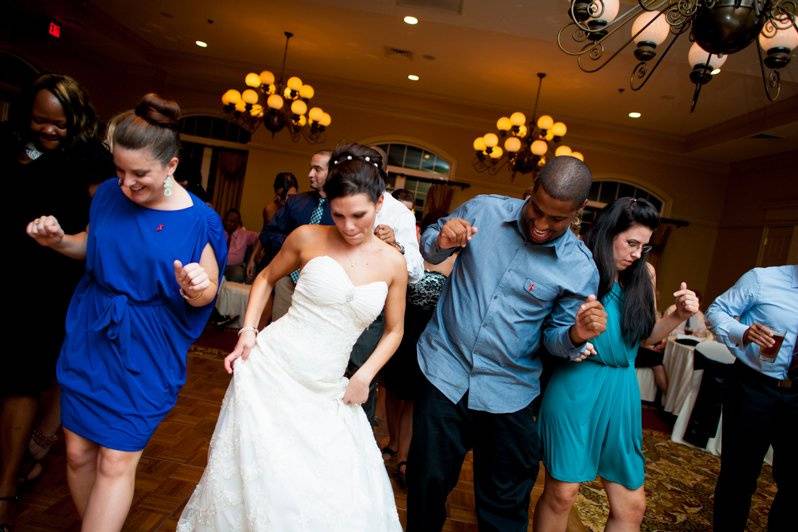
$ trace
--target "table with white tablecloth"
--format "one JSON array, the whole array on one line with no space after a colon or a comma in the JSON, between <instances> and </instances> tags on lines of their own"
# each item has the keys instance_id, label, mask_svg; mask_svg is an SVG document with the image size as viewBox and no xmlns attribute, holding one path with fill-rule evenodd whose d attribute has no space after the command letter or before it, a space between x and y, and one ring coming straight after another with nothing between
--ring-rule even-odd
<instances>
[{"instance_id":1,"label":"table with white tablecloth","mask_svg":"<svg viewBox=\"0 0 798 532\"><path fill-rule=\"evenodd\" d=\"M215 305L217 312L223 316L237 316L238 319L228 324L228 327L232 327L239 328L243 326L243 321L247 306L251 285L223 280Z\"/></svg>"}]
</instances>

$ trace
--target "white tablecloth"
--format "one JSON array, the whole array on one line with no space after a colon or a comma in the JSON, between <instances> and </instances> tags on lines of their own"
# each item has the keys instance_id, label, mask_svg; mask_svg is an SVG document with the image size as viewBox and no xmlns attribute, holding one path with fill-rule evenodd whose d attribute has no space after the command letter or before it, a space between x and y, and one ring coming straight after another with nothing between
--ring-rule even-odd
<instances>
[{"instance_id":1,"label":"white tablecloth","mask_svg":"<svg viewBox=\"0 0 798 532\"><path fill-rule=\"evenodd\" d=\"M652 368L637 368L636 371L640 392L641 401L653 402L656 398L657 389Z\"/></svg>"},{"instance_id":2,"label":"white tablecloth","mask_svg":"<svg viewBox=\"0 0 798 532\"><path fill-rule=\"evenodd\" d=\"M227 316L238 316L238 319L229 324L228 327L239 328L243 326L243 321L247 306L251 285L240 283L232 282L224 280L220 289L216 302L216 310L221 314Z\"/></svg>"},{"instance_id":3,"label":"white tablecloth","mask_svg":"<svg viewBox=\"0 0 798 532\"><path fill-rule=\"evenodd\" d=\"M693 353L694 347L680 344L673 340L669 340L664 351L663 363L668 379L668 391L663 397L663 406L665 411L677 415L684 404L691 387L693 376Z\"/></svg>"}]
</instances>

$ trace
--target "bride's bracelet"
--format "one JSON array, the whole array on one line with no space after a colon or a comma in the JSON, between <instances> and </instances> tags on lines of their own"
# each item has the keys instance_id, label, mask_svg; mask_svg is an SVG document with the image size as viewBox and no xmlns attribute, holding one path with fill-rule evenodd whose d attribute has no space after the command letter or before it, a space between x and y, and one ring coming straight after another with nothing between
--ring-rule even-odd
<instances>
[{"instance_id":1,"label":"bride's bracelet","mask_svg":"<svg viewBox=\"0 0 798 532\"><path fill-rule=\"evenodd\" d=\"M245 332L252 331L257 337L258 331L257 327L253 326L246 326L239 329L238 334L239 336L243 334Z\"/></svg>"}]
</instances>

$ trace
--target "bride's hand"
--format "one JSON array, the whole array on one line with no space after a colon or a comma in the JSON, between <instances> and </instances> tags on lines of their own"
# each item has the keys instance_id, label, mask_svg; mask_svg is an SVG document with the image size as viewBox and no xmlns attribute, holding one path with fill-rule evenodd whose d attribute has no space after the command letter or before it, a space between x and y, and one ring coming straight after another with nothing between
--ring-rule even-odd
<instances>
[{"instance_id":1,"label":"bride's hand","mask_svg":"<svg viewBox=\"0 0 798 532\"><path fill-rule=\"evenodd\" d=\"M345 404L352 405L360 405L365 403L368 400L370 380L361 375L358 370L350 379L343 397L342 400Z\"/></svg>"},{"instance_id":2,"label":"bride's hand","mask_svg":"<svg viewBox=\"0 0 798 532\"><path fill-rule=\"evenodd\" d=\"M245 360L248 358L251 350L256 344L256 334L254 329L248 329L241 332L235 348L224 360L224 366L229 375L233 373L233 363L239 357Z\"/></svg>"}]
</instances>

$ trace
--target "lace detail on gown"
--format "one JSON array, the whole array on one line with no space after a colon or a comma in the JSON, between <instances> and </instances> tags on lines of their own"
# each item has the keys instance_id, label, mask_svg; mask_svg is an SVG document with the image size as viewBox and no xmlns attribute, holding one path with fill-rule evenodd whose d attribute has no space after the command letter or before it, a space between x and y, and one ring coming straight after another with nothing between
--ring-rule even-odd
<instances>
[{"instance_id":1,"label":"lace detail on gown","mask_svg":"<svg viewBox=\"0 0 798 532\"><path fill-rule=\"evenodd\" d=\"M206 471L181 515L177 531L201 530L350 531L401 531L393 495L378 446L362 408L341 402L347 383L344 373L352 347L361 333L382 311L388 288L383 281L354 286L342 266L329 256L319 256L308 262L303 269L288 313L259 333L256 346L246 361L238 360L212 437Z\"/></svg>"}]
</instances>

